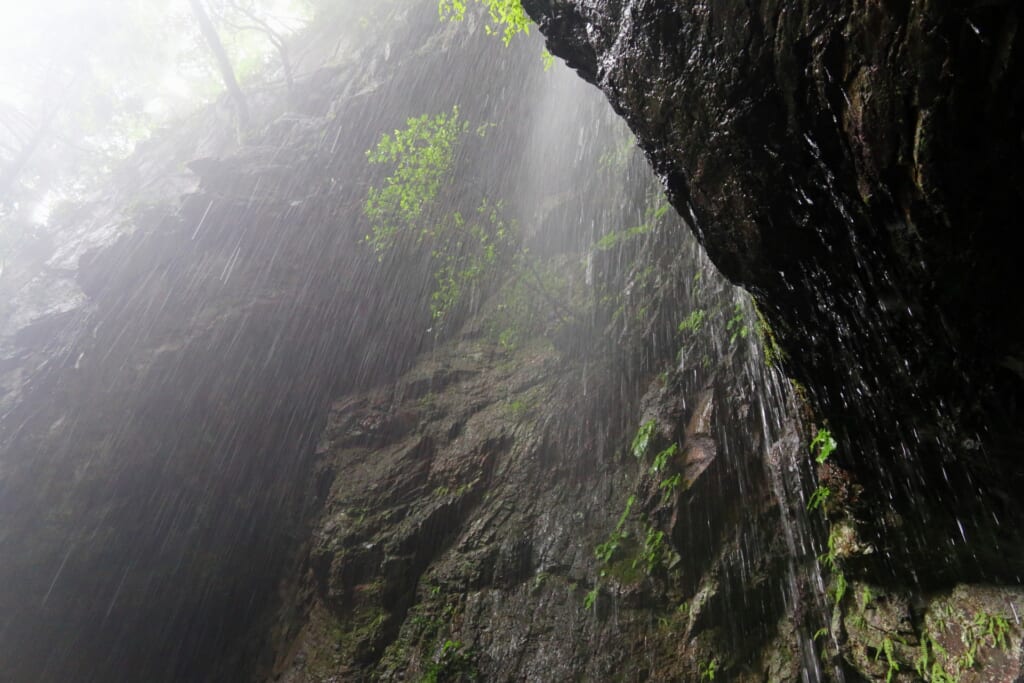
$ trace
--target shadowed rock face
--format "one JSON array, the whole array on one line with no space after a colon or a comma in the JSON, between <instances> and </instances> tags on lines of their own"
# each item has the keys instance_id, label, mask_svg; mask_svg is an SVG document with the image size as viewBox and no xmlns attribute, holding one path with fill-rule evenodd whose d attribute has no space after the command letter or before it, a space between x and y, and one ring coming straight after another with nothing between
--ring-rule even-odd
<instances>
[{"instance_id":1,"label":"shadowed rock face","mask_svg":"<svg viewBox=\"0 0 1024 683\"><path fill-rule=\"evenodd\" d=\"M894 519L874 522L882 573L914 567L918 581L942 583L954 576L1014 579L1021 571L1020 541L1006 529L1020 527L1021 441L1022 347L1021 285L1010 240L1024 190L1022 51L1018 3L877 2L852 3L524 0L523 5L540 26L550 49L603 91L632 128L666 186L672 203L690 222L721 272L753 292L788 357L786 369L804 384L841 439L837 458L867 487L865 510L894 507ZM909 531L899 520L917 519Z\"/></svg>"}]
</instances>

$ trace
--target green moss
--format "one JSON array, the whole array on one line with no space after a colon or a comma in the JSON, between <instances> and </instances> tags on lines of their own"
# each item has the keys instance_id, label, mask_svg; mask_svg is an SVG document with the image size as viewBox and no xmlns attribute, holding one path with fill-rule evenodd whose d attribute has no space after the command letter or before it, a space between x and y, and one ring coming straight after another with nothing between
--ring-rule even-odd
<instances>
[{"instance_id":1,"label":"green moss","mask_svg":"<svg viewBox=\"0 0 1024 683\"><path fill-rule=\"evenodd\" d=\"M639 566L636 557L624 557L609 564L605 570L606 575L625 585L634 585L641 582L644 578L644 574L641 566Z\"/></svg>"}]
</instances>

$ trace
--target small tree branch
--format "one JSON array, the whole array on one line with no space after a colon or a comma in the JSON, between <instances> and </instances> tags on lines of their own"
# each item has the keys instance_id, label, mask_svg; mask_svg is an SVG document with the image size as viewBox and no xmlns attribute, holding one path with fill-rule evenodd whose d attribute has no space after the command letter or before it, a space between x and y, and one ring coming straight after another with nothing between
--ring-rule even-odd
<instances>
[{"instance_id":1,"label":"small tree branch","mask_svg":"<svg viewBox=\"0 0 1024 683\"><path fill-rule=\"evenodd\" d=\"M242 6L233 1L228 4L256 25L249 27L241 27L259 31L265 34L278 52L285 78L288 92L292 92L294 83L293 76L285 39L267 22L260 17L250 8Z\"/></svg>"}]
</instances>

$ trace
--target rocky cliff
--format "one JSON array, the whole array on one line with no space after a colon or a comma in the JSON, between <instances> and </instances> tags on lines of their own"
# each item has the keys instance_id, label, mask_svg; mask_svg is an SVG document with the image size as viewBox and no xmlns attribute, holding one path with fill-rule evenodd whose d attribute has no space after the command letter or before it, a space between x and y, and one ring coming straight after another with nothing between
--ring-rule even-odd
<instances>
[{"instance_id":1,"label":"rocky cliff","mask_svg":"<svg viewBox=\"0 0 1024 683\"><path fill-rule=\"evenodd\" d=\"M1021 286L1009 242L1022 196L1022 48L1018 33L1019 6L1013 2L732 3L524 0L524 6L541 27L551 50L602 90L636 134L680 214L688 216L712 259L725 275L754 294L787 357L785 365L843 439L839 461L865 485L865 496L915 521L909 534L880 519L871 520L869 534L888 559L874 570L898 575L912 570L919 581L941 583L957 576L1012 580L1021 575L1020 508L1015 491L1021 487Z\"/></svg>"},{"instance_id":2,"label":"rocky cliff","mask_svg":"<svg viewBox=\"0 0 1024 683\"><path fill-rule=\"evenodd\" d=\"M807 388L811 402L840 438L832 470L821 473L824 485L856 491L832 511L863 544L845 549L845 571L914 593L941 590L962 579L1019 583L1021 574L1021 414L1021 287L1009 242L1022 196L1022 54L1017 3L726 3L524 0L523 5L540 26L550 50L600 88L636 134L679 212L686 216L721 272L753 293L784 353L786 370Z\"/></svg>"},{"instance_id":3,"label":"rocky cliff","mask_svg":"<svg viewBox=\"0 0 1024 683\"><path fill-rule=\"evenodd\" d=\"M1018 350L1007 249L999 250L1014 196L1019 140L1015 7L994 2L958 16L930 5L852 8L526 1L553 51L605 91L668 186L672 212L631 135L592 88L561 67L545 73L536 40L502 48L471 16L465 25L437 23L436 2L341 3L302 40L295 91L250 93L254 124L240 141L215 107L154 138L93 202L66 212L5 269L0 470L0 678L7 680L345 680L916 680L1007 680L1018 677L1022 662L1015 454ZM457 157L447 209L470 215L482 195L501 207L517 243L442 322L430 315L439 255L408 246L378 256L366 243L365 193L388 175L365 158L381 134L455 106L473 130ZM819 467L807 441L826 421L839 444ZM717 272L750 288L759 304Z\"/></svg>"}]
</instances>

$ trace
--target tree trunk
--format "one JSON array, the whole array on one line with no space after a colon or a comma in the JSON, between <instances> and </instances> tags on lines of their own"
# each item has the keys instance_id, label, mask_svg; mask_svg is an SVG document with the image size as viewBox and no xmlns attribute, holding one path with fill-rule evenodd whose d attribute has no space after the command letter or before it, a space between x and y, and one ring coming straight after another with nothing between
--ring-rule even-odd
<instances>
[{"instance_id":1,"label":"tree trunk","mask_svg":"<svg viewBox=\"0 0 1024 683\"><path fill-rule=\"evenodd\" d=\"M248 122L248 111L246 99L235 77L234 71L226 52L214 26L203 6L201 0L189 0L194 15L207 44L216 59L219 70L229 95L235 106L239 119L239 127L244 128Z\"/></svg>"}]
</instances>

